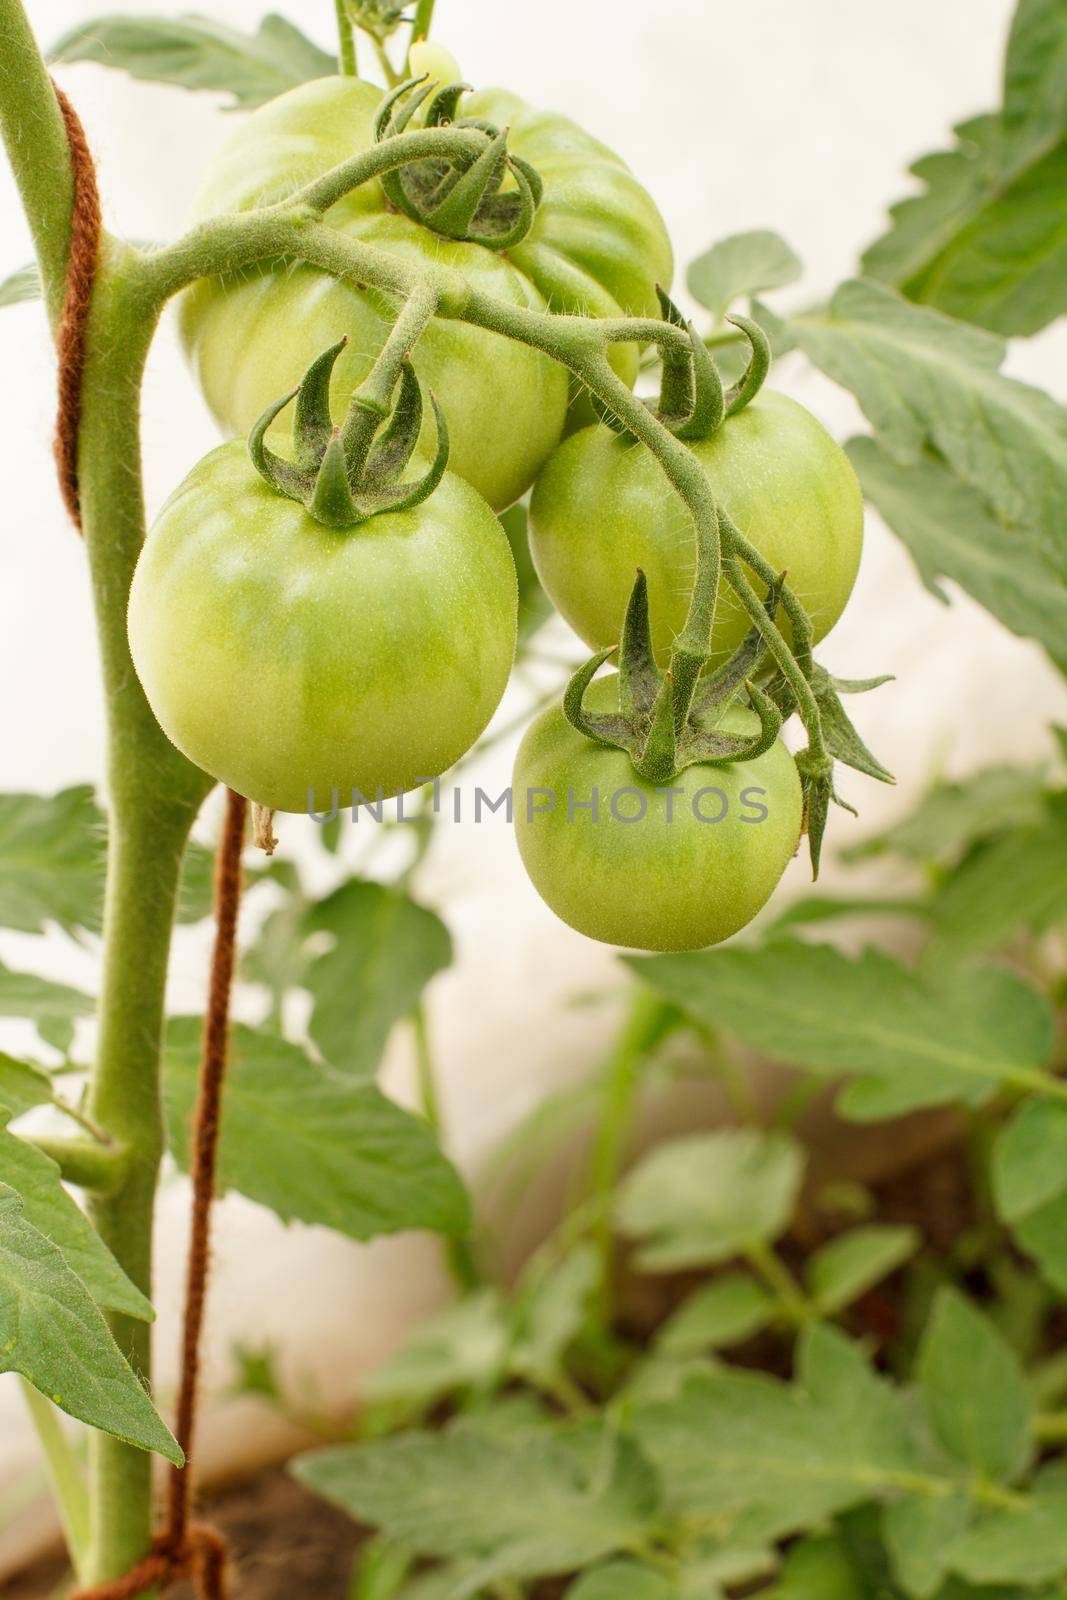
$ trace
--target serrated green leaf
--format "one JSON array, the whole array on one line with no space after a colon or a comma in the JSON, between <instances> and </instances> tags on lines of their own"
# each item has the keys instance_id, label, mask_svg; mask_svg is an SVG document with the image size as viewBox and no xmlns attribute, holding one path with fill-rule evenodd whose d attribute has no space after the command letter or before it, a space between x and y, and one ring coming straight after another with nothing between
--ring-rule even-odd
<instances>
[{"instance_id":1,"label":"serrated green leaf","mask_svg":"<svg viewBox=\"0 0 1067 1600\"><path fill-rule=\"evenodd\" d=\"M595 1450L575 1453L561 1433L539 1428L502 1438L471 1423L459 1423L437 1433L412 1432L368 1444L343 1446L299 1458L295 1475L308 1487L422 1555L478 1562L471 1589L501 1577L531 1578L573 1571L632 1544L649 1532L659 1499L656 1478L632 1441L603 1434Z\"/></svg>"},{"instance_id":2,"label":"serrated green leaf","mask_svg":"<svg viewBox=\"0 0 1067 1600\"><path fill-rule=\"evenodd\" d=\"M866 497L908 549L927 588L942 601L949 599L942 582L950 579L1014 633L1040 642L1057 660L1063 651L1067 616L1067 597L1062 574L1038 541L1017 526L996 516L983 496L932 458L900 463L874 439L860 435L845 445Z\"/></svg>"},{"instance_id":3,"label":"serrated green leaf","mask_svg":"<svg viewBox=\"0 0 1067 1600\"><path fill-rule=\"evenodd\" d=\"M882 1518L882 1533L896 1580L907 1594L918 1600L929 1600L939 1593L948 1571L951 1550L966 1528L971 1516L971 1501L965 1491L941 1497L905 1496L885 1507Z\"/></svg>"},{"instance_id":4,"label":"serrated green leaf","mask_svg":"<svg viewBox=\"0 0 1067 1600\"><path fill-rule=\"evenodd\" d=\"M80 24L64 34L49 53L52 63L89 61L125 71L135 78L195 90L221 91L232 95L234 107L251 109L303 82L336 73L336 59L322 51L285 18L271 13L263 19L256 34L246 34L205 17L190 15L170 18L147 15L108 15Z\"/></svg>"},{"instance_id":5,"label":"serrated green leaf","mask_svg":"<svg viewBox=\"0 0 1067 1600\"><path fill-rule=\"evenodd\" d=\"M43 1070L33 1064L16 1059L0 1050L0 1115L4 1109L14 1118L35 1107L53 1101L53 1090L51 1080Z\"/></svg>"},{"instance_id":6,"label":"serrated green leaf","mask_svg":"<svg viewBox=\"0 0 1067 1600\"><path fill-rule=\"evenodd\" d=\"M862 1121L956 1100L980 1106L1006 1083L1032 1087L1032 1073L1049 1059L1055 1034L1052 1014L1045 998L1009 974L995 969L955 973L936 988L880 952L869 949L853 960L829 947L781 939L753 949L738 948L677 955L623 958L641 979L702 1025L724 1030L775 1059L829 1078L856 1076L838 1100L843 1113Z\"/></svg>"},{"instance_id":7,"label":"serrated green leaf","mask_svg":"<svg viewBox=\"0 0 1067 1600\"><path fill-rule=\"evenodd\" d=\"M690 1378L676 1399L633 1406L630 1423L640 1443L661 1474L670 1513L684 1517L714 1517L725 1538L756 1542L809 1528L846 1507L895 1490L901 1476L917 1470L916 1449L899 1396L871 1370L858 1348L833 1329L816 1325L801 1338L799 1383L790 1386L768 1377L726 1369Z\"/></svg>"},{"instance_id":8,"label":"serrated green leaf","mask_svg":"<svg viewBox=\"0 0 1067 1600\"><path fill-rule=\"evenodd\" d=\"M640 1242L636 1263L644 1271L671 1271L720 1263L779 1237L790 1222L803 1173L803 1156L798 1144L788 1134L750 1129L729 1129L669 1141L653 1149L623 1181L616 1202L616 1223L623 1236Z\"/></svg>"},{"instance_id":9,"label":"serrated green leaf","mask_svg":"<svg viewBox=\"0 0 1067 1600\"><path fill-rule=\"evenodd\" d=\"M999 1217L1012 1228L1018 1243L1036 1259L1045 1279L1062 1294L1067 1295L1067 1107L1030 1101L1022 1105L997 1136L992 1159L992 1178L995 1203Z\"/></svg>"},{"instance_id":10,"label":"serrated green leaf","mask_svg":"<svg viewBox=\"0 0 1067 1600\"><path fill-rule=\"evenodd\" d=\"M932 961L968 959L1006 946L1021 932L1037 933L1067 919L1067 814L1061 804L1054 814L1037 823L1010 831L972 854L942 882L931 902L932 937L927 956Z\"/></svg>"},{"instance_id":11,"label":"serrated green leaf","mask_svg":"<svg viewBox=\"0 0 1067 1600\"><path fill-rule=\"evenodd\" d=\"M1062 224L1067 198L1067 99L1062 90L1067 67L1067 21L1058 0L1021 0L1015 15L1005 65L1003 110L959 125L954 149L923 157L910 170L925 184L925 192L892 207L893 227L863 255L864 271L899 285L910 297L1011 336L1036 332L1067 309L1067 241Z\"/></svg>"},{"instance_id":12,"label":"serrated green leaf","mask_svg":"<svg viewBox=\"0 0 1067 1600\"><path fill-rule=\"evenodd\" d=\"M91 997L72 987L30 974L17 972L0 963L0 1016L30 1019L44 1041L66 1051L73 1038L75 1019L94 1013L95 1003Z\"/></svg>"},{"instance_id":13,"label":"serrated green leaf","mask_svg":"<svg viewBox=\"0 0 1067 1600\"><path fill-rule=\"evenodd\" d=\"M809 1294L819 1311L827 1317L837 1314L906 1262L919 1247L920 1237L914 1228L895 1225L868 1225L842 1234L815 1252L807 1262L806 1277Z\"/></svg>"},{"instance_id":14,"label":"serrated green leaf","mask_svg":"<svg viewBox=\"0 0 1067 1600\"><path fill-rule=\"evenodd\" d=\"M1017 1478L1030 1456L1031 1396L1020 1362L995 1325L955 1289L945 1288L939 1293L925 1331L917 1360L918 1383L925 1410L940 1442L956 1460L994 1480L1004 1482Z\"/></svg>"},{"instance_id":15,"label":"serrated green leaf","mask_svg":"<svg viewBox=\"0 0 1067 1600\"><path fill-rule=\"evenodd\" d=\"M927 906L922 900L899 897L807 895L791 903L782 913L766 925L766 934L775 936L799 927L810 927L854 916L866 917L899 916L923 918L927 915Z\"/></svg>"},{"instance_id":16,"label":"serrated green leaf","mask_svg":"<svg viewBox=\"0 0 1067 1600\"><path fill-rule=\"evenodd\" d=\"M439 1151L426 1124L388 1100L372 1085L342 1079L311 1059L300 1047L262 1031L239 1025L232 1030L219 1157L219 1189L235 1188L285 1219L320 1224L359 1240L411 1228L462 1234L469 1225L468 1201L459 1176ZM170 1146L180 1166L187 1170L191 1120L195 1104L200 1053L201 1019L177 1018L167 1026L164 1050L164 1101Z\"/></svg>"},{"instance_id":17,"label":"serrated green leaf","mask_svg":"<svg viewBox=\"0 0 1067 1600\"><path fill-rule=\"evenodd\" d=\"M789 324L802 350L826 373L854 394L886 449L899 465L920 470L933 449L958 482L980 495L996 519L1018 539L1026 539L1051 573L1067 578L1067 412L1044 392L999 373L1005 347L996 337L924 307L915 306L882 285L859 279L840 286L827 310L798 317ZM975 543L984 549L980 528Z\"/></svg>"},{"instance_id":18,"label":"serrated green leaf","mask_svg":"<svg viewBox=\"0 0 1067 1600\"><path fill-rule=\"evenodd\" d=\"M598 1281L599 1265L596 1252L591 1244L580 1244L556 1261L535 1256L523 1275L518 1288L514 1310L516 1332L508 1366L513 1373L530 1381L549 1385L561 1369L567 1352L585 1324L592 1295Z\"/></svg>"},{"instance_id":19,"label":"serrated green leaf","mask_svg":"<svg viewBox=\"0 0 1067 1600\"><path fill-rule=\"evenodd\" d=\"M684 1590L660 1573L631 1561L614 1561L586 1573L569 1586L565 1593L565 1600L683 1600ZM716 1600L716 1595L722 1591L704 1591L706 1600Z\"/></svg>"},{"instance_id":20,"label":"serrated green leaf","mask_svg":"<svg viewBox=\"0 0 1067 1600\"><path fill-rule=\"evenodd\" d=\"M915 861L945 865L955 862L977 843L1014 829L1041 822L1046 817L1047 773L1046 767L995 766L980 771L959 782L937 782L904 818L844 854L851 861L890 853Z\"/></svg>"},{"instance_id":21,"label":"serrated green leaf","mask_svg":"<svg viewBox=\"0 0 1067 1600\"><path fill-rule=\"evenodd\" d=\"M41 297L41 285L39 271L35 263L29 263L13 272L0 282L0 308L20 303Z\"/></svg>"},{"instance_id":22,"label":"serrated green leaf","mask_svg":"<svg viewBox=\"0 0 1067 1600\"><path fill-rule=\"evenodd\" d=\"M716 1279L691 1295L663 1326L656 1340L657 1350L666 1356L682 1359L743 1342L768 1325L775 1318L776 1302L755 1279L740 1273L728 1273Z\"/></svg>"},{"instance_id":23,"label":"serrated green leaf","mask_svg":"<svg viewBox=\"0 0 1067 1600\"><path fill-rule=\"evenodd\" d=\"M349 1077L367 1077L376 1070L392 1025L413 1012L428 981L451 963L452 950L449 932L436 914L418 905L400 890L363 879L351 879L310 909L305 919L305 931L332 935L333 948L312 960L303 979L313 998L309 1035L332 1066Z\"/></svg>"},{"instance_id":24,"label":"serrated green leaf","mask_svg":"<svg viewBox=\"0 0 1067 1600\"><path fill-rule=\"evenodd\" d=\"M0 1184L16 1193L23 1200L23 1218L61 1251L64 1259L99 1306L150 1322L155 1316L151 1305L125 1274L90 1221L63 1186L58 1165L40 1150L7 1130L7 1114L0 1109Z\"/></svg>"},{"instance_id":25,"label":"serrated green leaf","mask_svg":"<svg viewBox=\"0 0 1067 1600\"><path fill-rule=\"evenodd\" d=\"M792 1546L785 1558L780 1581L771 1592L770 1600L885 1600L865 1580L854 1564L845 1546L836 1535L807 1538Z\"/></svg>"},{"instance_id":26,"label":"serrated green leaf","mask_svg":"<svg viewBox=\"0 0 1067 1600\"><path fill-rule=\"evenodd\" d=\"M766 230L754 230L727 237L717 242L690 264L686 276L687 287L694 298L717 317L721 317L739 299L794 282L801 276L802 264L790 246L776 233Z\"/></svg>"},{"instance_id":27,"label":"serrated green leaf","mask_svg":"<svg viewBox=\"0 0 1067 1600\"><path fill-rule=\"evenodd\" d=\"M950 1555L951 1569L972 1583L985 1585L1018 1583L1033 1586L1054 1579L1062 1580L1067 1568L1067 1495L1061 1487L1048 1493L1039 1492L1021 1501L1017 1507L994 1512L976 1525L953 1546Z\"/></svg>"},{"instance_id":28,"label":"serrated green leaf","mask_svg":"<svg viewBox=\"0 0 1067 1600\"><path fill-rule=\"evenodd\" d=\"M105 820L96 803L91 785L79 785L50 796L22 793L0 793L0 925L29 933L44 933L47 923L54 922L67 932L99 931L106 855Z\"/></svg>"},{"instance_id":29,"label":"serrated green leaf","mask_svg":"<svg viewBox=\"0 0 1067 1600\"><path fill-rule=\"evenodd\" d=\"M102 1316L82 1282L68 1266L60 1250L23 1216L23 1201L12 1189L0 1184L0 1370L19 1373L63 1411L85 1423L137 1447L158 1453L180 1466L183 1455L138 1380L119 1351Z\"/></svg>"},{"instance_id":30,"label":"serrated green leaf","mask_svg":"<svg viewBox=\"0 0 1067 1600\"><path fill-rule=\"evenodd\" d=\"M404 1401L424 1408L458 1390L481 1388L497 1381L504 1372L510 1336L506 1311L500 1293L490 1287L471 1295L418 1324L406 1342L365 1380L362 1393L370 1400Z\"/></svg>"}]
</instances>

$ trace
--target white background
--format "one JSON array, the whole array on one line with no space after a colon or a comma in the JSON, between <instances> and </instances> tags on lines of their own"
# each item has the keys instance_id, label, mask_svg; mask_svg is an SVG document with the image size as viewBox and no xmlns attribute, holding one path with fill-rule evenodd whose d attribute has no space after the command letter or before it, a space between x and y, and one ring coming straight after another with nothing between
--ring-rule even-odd
<instances>
[{"instance_id":1,"label":"white background","mask_svg":"<svg viewBox=\"0 0 1067 1600\"><path fill-rule=\"evenodd\" d=\"M945 142L951 123L994 104L1011 0L744 0L439 0L437 31L474 84L504 82L531 101L571 113L627 159L661 204L682 264L716 238L750 227L775 227L808 265L795 301L817 299L854 268L861 247L882 230L885 204L907 190L907 161ZM469 1165L494 1133L543 1090L589 1061L612 1025L612 1007L563 1008L564 997L615 983L612 956L557 924L522 877L505 825L449 830L419 883L424 898L447 907L460 966L434 986L431 1006L455 1148ZM855 676L893 670L899 680L862 704L857 721L901 782L895 793L852 777L844 785L864 820L832 819L836 843L903 810L931 773L1046 752L1045 723L1067 717L1067 694L1036 648L1014 639L964 598L945 609L923 591L903 551L871 517L861 578L850 611L821 653L827 664ZM5 713L0 788L49 791L72 782L102 779L102 720L83 552L61 509L50 466L54 363L39 306L28 305L0 313L0 503L3 527L0 645ZM219 1382L231 1338L284 1340L289 1371L314 1371L334 1399L352 1391L360 1369L390 1345L402 1324L441 1292L431 1246L411 1239L360 1251L315 1230L285 1230L253 1207L232 1199L222 1209L211 1334ZM201 169L230 123L215 97L137 84L90 65L59 72L81 114L98 161L107 225L134 238L163 240L177 231ZM145 395L144 430L150 512L216 437L167 325L157 341ZM0 959L91 986L96 957L61 942L0 935ZM166 1383L185 1207L181 1184L165 1195L161 1236L162 1370ZM841 438L858 425L850 400L798 365L784 364L775 381L803 398ZM102 9L165 12L179 5L30 0L30 15L43 42ZM1012 354L1011 368L1065 398L1065 340L1057 329ZM202 1002L207 930L180 935L174 963L172 1006L195 1010ZM29 258L29 239L9 176L0 162L0 275ZM13 1381L0 1378L1 1476L15 1474L28 1451ZM332 49L329 0L282 0L279 9ZM203 9L234 26L252 28L261 14L260 0L203 0ZM302 859L314 855L309 822L285 823L281 848ZM487 786L506 784L513 745L500 747L483 774ZM241 1450L264 1448L262 1417L242 1418ZM388 1080L403 1093L408 1041L396 1039ZM17 1024L1 1025L0 1046L27 1048L31 1037ZM215 1460L233 1461L235 1443L215 1430ZM798 863L786 884L799 893L806 877Z\"/></svg>"}]
</instances>

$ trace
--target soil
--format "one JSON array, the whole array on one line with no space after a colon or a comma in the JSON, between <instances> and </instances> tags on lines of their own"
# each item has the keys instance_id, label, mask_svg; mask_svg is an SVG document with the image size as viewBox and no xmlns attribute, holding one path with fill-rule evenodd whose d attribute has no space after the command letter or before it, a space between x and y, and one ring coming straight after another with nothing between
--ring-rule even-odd
<instances>
[{"instance_id":1,"label":"soil","mask_svg":"<svg viewBox=\"0 0 1067 1600\"><path fill-rule=\"evenodd\" d=\"M344 1514L304 1490L280 1468L272 1468L249 1481L217 1492L204 1508L206 1517L226 1535L233 1556L234 1600L346 1600L354 1556L365 1533ZM947 1254L974 1220L965 1156L954 1141L877 1186L875 1210L878 1220L916 1225L934 1254ZM627 1279L622 1286L623 1324L628 1337L644 1340L693 1286L695 1279L681 1275L664 1279ZM852 1310L853 1329L880 1345L898 1335L904 1315L897 1278L869 1294ZM799 1267L808 1253L850 1221L824 1212L803 1215L792 1237L784 1242L783 1252L792 1267ZM3 1600L54 1600L66 1573L62 1560L40 1562L4 1589ZM779 1338L761 1336L730 1356L742 1364L786 1376L789 1345ZM558 1600L566 1585L543 1585L537 1590L537 1600ZM171 1590L171 1600L192 1600L192 1591L184 1586Z\"/></svg>"}]
</instances>

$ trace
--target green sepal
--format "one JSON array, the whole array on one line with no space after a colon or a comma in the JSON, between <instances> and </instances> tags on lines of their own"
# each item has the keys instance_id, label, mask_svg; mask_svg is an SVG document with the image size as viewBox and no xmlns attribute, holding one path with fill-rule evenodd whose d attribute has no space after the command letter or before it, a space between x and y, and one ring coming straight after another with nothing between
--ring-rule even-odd
<instances>
[{"instance_id":1,"label":"green sepal","mask_svg":"<svg viewBox=\"0 0 1067 1600\"><path fill-rule=\"evenodd\" d=\"M677 649L672 654L670 671L663 672L656 663L652 644L646 576L639 568L628 604L619 653L619 711L591 713L583 704L589 685L616 648L608 647L590 658L571 678L564 696L563 711L570 724L593 742L626 751L639 777L652 784L666 785L692 764L718 765L753 759L771 747L784 721L779 705L751 679L767 648L760 629L754 627L720 669L704 679L699 675L710 654ZM760 720L760 730L752 737L723 731L714 724L743 695ZM778 581L764 604L772 620L779 604L782 584Z\"/></svg>"},{"instance_id":2,"label":"green sepal","mask_svg":"<svg viewBox=\"0 0 1067 1600\"><path fill-rule=\"evenodd\" d=\"M863 742L843 707L839 695L868 692L892 680L892 674L865 680L846 680L835 678L817 663L813 663L809 679L814 697L819 710L825 746L829 754L859 772L884 783L893 784L895 779ZM795 696L787 681L777 673L767 686L767 691L787 718L798 708Z\"/></svg>"},{"instance_id":3,"label":"green sepal","mask_svg":"<svg viewBox=\"0 0 1067 1600\"><path fill-rule=\"evenodd\" d=\"M322 353L308 369L297 391L293 427L294 463L303 472L312 472L322 459L334 431L330 407L330 385L333 369L338 357L347 344L347 336L343 336L338 342Z\"/></svg>"},{"instance_id":4,"label":"green sepal","mask_svg":"<svg viewBox=\"0 0 1067 1600\"><path fill-rule=\"evenodd\" d=\"M410 510L433 494L446 469L450 451L447 421L432 391L430 397L436 425L437 449L428 471L413 482L401 479L416 446L423 417L421 386L407 355L399 365L399 395L394 407L380 397L390 386L381 364L375 367L353 398L343 426L334 426L329 411L329 381L334 363L344 344L343 339L319 356L309 369L303 384L267 408L248 435L249 455L256 470L275 491L301 503L318 523L337 530L350 529L382 512ZM294 419L294 461L285 460L267 447L265 433L294 396L298 401Z\"/></svg>"},{"instance_id":5,"label":"green sepal","mask_svg":"<svg viewBox=\"0 0 1067 1600\"><path fill-rule=\"evenodd\" d=\"M452 240L477 242L498 252L515 246L528 234L543 193L542 180L529 163L508 153L507 132L481 120L457 118L461 98L470 86L458 83L440 88L422 78L406 80L390 93L379 108L374 125L376 142L383 142L407 130L419 108L432 96L424 121L424 127L452 127L485 134L486 146L472 162L458 140L456 159L417 159L381 175L382 188L393 205L414 221ZM501 187L506 174L512 177L515 189L502 193Z\"/></svg>"},{"instance_id":6,"label":"green sepal","mask_svg":"<svg viewBox=\"0 0 1067 1600\"><path fill-rule=\"evenodd\" d=\"M325 526L341 530L355 526L362 518L356 505L349 483L346 468L345 450L340 429L334 429L328 442L314 477L311 499L306 502L306 507L312 517Z\"/></svg>"},{"instance_id":7,"label":"green sepal","mask_svg":"<svg viewBox=\"0 0 1067 1600\"><path fill-rule=\"evenodd\" d=\"M726 320L741 330L749 341L751 353L747 367L739 383L726 397L726 416L734 416L746 407L760 391L769 372L772 357L769 340L760 325L749 318L737 314L727 316Z\"/></svg>"}]
</instances>

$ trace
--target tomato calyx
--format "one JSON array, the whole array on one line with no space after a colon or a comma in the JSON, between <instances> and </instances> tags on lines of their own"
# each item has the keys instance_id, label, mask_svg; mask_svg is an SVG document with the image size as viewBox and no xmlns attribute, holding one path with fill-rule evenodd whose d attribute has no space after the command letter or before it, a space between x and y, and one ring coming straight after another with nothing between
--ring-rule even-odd
<instances>
[{"instance_id":1,"label":"tomato calyx","mask_svg":"<svg viewBox=\"0 0 1067 1600\"><path fill-rule=\"evenodd\" d=\"M333 425L329 401L330 378L334 364L347 341L344 337L314 360L300 385L267 408L248 435L248 450L256 471L277 492L303 504L311 516L324 525L339 530L350 529L383 512L398 512L418 505L432 494L446 469L449 450L447 421L431 390L430 397L436 422L437 450L428 472L414 481L400 481L418 441L423 415L422 387L406 355L399 366L399 393L394 407L382 399L374 370L356 392L343 425ZM295 398L292 460L283 459L268 447L265 436L277 416ZM390 402L393 385L388 385Z\"/></svg>"},{"instance_id":2,"label":"tomato calyx","mask_svg":"<svg viewBox=\"0 0 1067 1600\"><path fill-rule=\"evenodd\" d=\"M647 399L643 402L662 425L678 439L692 443L707 440L721 428L726 419L741 412L759 393L771 367L771 350L766 334L753 319L732 314L725 319L740 330L749 343L751 356L738 384L725 390L714 359L692 321L685 318L669 295L657 284L656 291L664 321L687 332L688 346L668 346L663 353L659 396L656 401ZM620 435L633 437L624 422L594 396L591 403L599 418Z\"/></svg>"},{"instance_id":3,"label":"tomato calyx","mask_svg":"<svg viewBox=\"0 0 1067 1600\"><path fill-rule=\"evenodd\" d=\"M659 786L671 782L685 769L696 764L717 765L752 760L772 748L782 725L783 715L772 699L753 681L767 650L761 630L755 626L726 662L715 672L701 679L676 659L665 673L656 662L653 649L645 574L639 570L629 601L620 645L598 652L573 675L565 694L562 711L573 727L596 744L625 750L640 778ZM612 713L595 713L585 709L585 694L596 673L617 648L619 652L619 711ZM724 712L744 695L759 719L760 729L751 737L727 731L721 725ZM782 581L772 586L764 605L772 621L780 603Z\"/></svg>"},{"instance_id":4,"label":"tomato calyx","mask_svg":"<svg viewBox=\"0 0 1067 1600\"><path fill-rule=\"evenodd\" d=\"M473 160L458 154L455 160L425 159L409 162L382 175L380 182L389 201L412 220L450 239L477 243L497 252L516 246L528 233L543 192L540 176L530 164L507 150L507 132L484 120L457 118L461 96L471 88L463 82L439 86L422 78L412 78L398 85L383 101L375 121L375 137L378 143L405 132L416 113L429 100L423 127L448 126L479 130L487 136L484 148ZM502 188L507 177L513 187Z\"/></svg>"}]
</instances>

